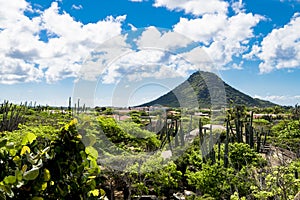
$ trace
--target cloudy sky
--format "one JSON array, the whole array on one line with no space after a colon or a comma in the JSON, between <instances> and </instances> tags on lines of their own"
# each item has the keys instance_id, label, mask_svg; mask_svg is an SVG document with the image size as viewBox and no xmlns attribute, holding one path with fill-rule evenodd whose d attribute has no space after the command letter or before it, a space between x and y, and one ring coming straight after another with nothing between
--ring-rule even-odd
<instances>
[{"instance_id":1,"label":"cloudy sky","mask_svg":"<svg viewBox=\"0 0 300 200\"><path fill-rule=\"evenodd\" d=\"M1 91L0 100L7 99L17 103L24 101L36 101L41 104L56 105L67 105L68 97L78 93L83 93L97 105L108 105L120 103L119 99L126 100L121 103L131 105L145 102L161 95L181 82L196 70L214 71L230 85L249 95L272 101L282 105L293 105L300 102L300 42L300 0L232 0L228 1L216 0L105 0L98 1L86 0L60 0L56 1L20 0L8 1L0 0L0 87ZM135 88L124 93L130 86L129 82L135 82Z\"/></svg>"}]
</instances>

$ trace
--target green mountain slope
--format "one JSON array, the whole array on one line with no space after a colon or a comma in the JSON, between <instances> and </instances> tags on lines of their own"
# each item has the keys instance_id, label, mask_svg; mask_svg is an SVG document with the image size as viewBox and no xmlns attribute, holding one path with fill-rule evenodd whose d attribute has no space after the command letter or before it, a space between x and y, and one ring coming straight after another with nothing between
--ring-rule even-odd
<instances>
[{"instance_id":1,"label":"green mountain slope","mask_svg":"<svg viewBox=\"0 0 300 200\"><path fill-rule=\"evenodd\" d=\"M275 106L276 104L266 101L254 98L239 91L232 87L226 83L213 73L209 72L204 72L200 71L192 74L188 79L171 91L153 101L144 104L139 106L149 106L158 105L172 107L194 107L198 105L203 108L209 108L212 104L215 105L219 102L227 103L232 102L235 104L248 106L251 107L268 107Z\"/></svg>"}]
</instances>

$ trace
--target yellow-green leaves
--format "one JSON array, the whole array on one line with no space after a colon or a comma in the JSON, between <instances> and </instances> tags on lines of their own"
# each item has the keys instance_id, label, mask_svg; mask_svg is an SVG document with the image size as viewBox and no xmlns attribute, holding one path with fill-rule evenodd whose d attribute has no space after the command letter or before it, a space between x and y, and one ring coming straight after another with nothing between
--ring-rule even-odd
<instances>
[{"instance_id":1,"label":"yellow-green leaves","mask_svg":"<svg viewBox=\"0 0 300 200\"><path fill-rule=\"evenodd\" d=\"M44 181L49 181L51 177L50 172L49 170L45 168L44 171Z\"/></svg>"},{"instance_id":2,"label":"yellow-green leaves","mask_svg":"<svg viewBox=\"0 0 300 200\"><path fill-rule=\"evenodd\" d=\"M26 180L34 180L38 177L39 173L39 168L33 168L30 170L25 172L23 176L23 179Z\"/></svg>"},{"instance_id":3,"label":"yellow-green leaves","mask_svg":"<svg viewBox=\"0 0 300 200\"><path fill-rule=\"evenodd\" d=\"M33 197L32 200L43 200L43 198L41 197Z\"/></svg>"},{"instance_id":4,"label":"yellow-green leaves","mask_svg":"<svg viewBox=\"0 0 300 200\"><path fill-rule=\"evenodd\" d=\"M9 184L14 184L16 181L17 180L15 176L6 176L4 179L4 183Z\"/></svg>"},{"instance_id":5,"label":"yellow-green leaves","mask_svg":"<svg viewBox=\"0 0 300 200\"><path fill-rule=\"evenodd\" d=\"M89 146L85 148L85 150L86 154L87 154L95 159L99 158L98 157L98 151L94 148L91 146Z\"/></svg>"},{"instance_id":6,"label":"yellow-green leaves","mask_svg":"<svg viewBox=\"0 0 300 200\"><path fill-rule=\"evenodd\" d=\"M95 189L88 192L89 197L90 196L94 196L95 197L99 196L100 193L98 189Z\"/></svg>"},{"instance_id":7,"label":"yellow-green leaves","mask_svg":"<svg viewBox=\"0 0 300 200\"><path fill-rule=\"evenodd\" d=\"M78 121L75 117L74 119L70 121L70 123L65 125L64 128L66 131L69 131L71 127L72 129L77 123L78 125Z\"/></svg>"},{"instance_id":8,"label":"yellow-green leaves","mask_svg":"<svg viewBox=\"0 0 300 200\"><path fill-rule=\"evenodd\" d=\"M23 139L21 144L24 145L29 144L27 143L31 144L35 139L36 141L36 137L38 137L34 134L30 132L28 133L27 134Z\"/></svg>"},{"instance_id":9,"label":"yellow-green leaves","mask_svg":"<svg viewBox=\"0 0 300 200\"><path fill-rule=\"evenodd\" d=\"M88 196L95 196L93 197L104 196L105 195L105 191L102 189L96 189L92 190L88 192Z\"/></svg>"},{"instance_id":10,"label":"yellow-green leaves","mask_svg":"<svg viewBox=\"0 0 300 200\"><path fill-rule=\"evenodd\" d=\"M21 150L20 156L21 155L22 156L23 155L27 152L28 153L30 153L30 148L27 146L23 146Z\"/></svg>"}]
</instances>

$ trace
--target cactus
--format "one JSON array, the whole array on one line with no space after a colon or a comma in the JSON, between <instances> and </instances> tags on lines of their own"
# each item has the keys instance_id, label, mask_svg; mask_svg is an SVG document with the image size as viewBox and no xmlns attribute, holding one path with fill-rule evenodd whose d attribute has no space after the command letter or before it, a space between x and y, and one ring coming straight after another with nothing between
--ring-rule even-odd
<instances>
[{"instance_id":1,"label":"cactus","mask_svg":"<svg viewBox=\"0 0 300 200\"><path fill-rule=\"evenodd\" d=\"M249 140L249 144L252 149L254 148L254 132L257 132L252 128L254 127L250 127L250 133L249 138L250 136Z\"/></svg>"},{"instance_id":2,"label":"cactus","mask_svg":"<svg viewBox=\"0 0 300 200\"><path fill-rule=\"evenodd\" d=\"M261 136L262 134L261 135L258 131L256 135L257 139L257 149L256 149L259 154L260 151L261 140ZM264 133L263 132L263 128L261 128L261 133Z\"/></svg>"},{"instance_id":3,"label":"cactus","mask_svg":"<svg viewBox=\"0 0 300 200\"><path fill-rule=\"evenodd\" d=\"M200 145L200 147L203 142L204 136L203 135L203 131L201 117L199 120L199 133Z\"/></svg>"},{"instance_id":4,"label":"cactus","mask_svg":"<svg viewBox=\"0 0 300 200\"><path fill-rule=\"evenodd\" d=\"M204 140L204 138L206 134L206 129L204 129L204 133L203 134L203 129L201 119L199 119L199 138L200 136L199 140L200 139L199 141L200 149L202 153L202 158L203 162L206 162L206 144Z\"/></svg>"},{"instance_id":5,"label":"cactus","mask_svg":"<svg viewBox=\"0 0 300 200\"><path fill-rule=\"evenodd\" d=\"M175 131L174 129L175 139L175 147L179 146L178 130L178 123L177 119L174 120L175 126Z\"/></svg>"},{"instance_id":6,"label":"cactus","mask_svg":"<svg viewBox=\"0 0 300 200\"><path fill-rule=\"evenodd\" d=\"M71 97L69 97L68 111L71 116Z\"/></svg>"},{"instance_id":7,"label":"cactus","mask_svg":"<svg viewBox=\"0 0 300 200\"><path fill-rule=\"evenodd\" d=\"M213 165L215 162L215 154L213 141L212 126L211 124L210 128L210 132L209 143L209 152L210 150L209 155L209 157L212 162Z\"/></svg>"},{"instance_id":8,"label":"cactus","mask_svg":"<svg viewBox=\"0 0 300 200\"><path fill-rule=\"evenodd\" d=\"M220 163L221 157L221 142L219 137L218 142L218 156L217 160L218 158L218 163Z\"/></svg>"},{"instance_id":9,"label":"cactus","mask_svg":"<svg viewBox=\"0 0 300 200\"><path fill-rule=\"evenodd\" d=\"M184 134L182 125L182 121L180 119L179 123L180 129L179 130L180 138L181 146L184 146L185 144L184 138Z\"/></svg>"},{"instance_id":10,"label":"cactus","mask_svg":"<svg viewBox=\"0 0 300 200\"><path fill-rule=\"evenodd\" d=\"M26 102L24 103L26 104L18 106L8 102L9 101L4 101L0 106L0 131L12 131L18 129L18 126L19 124L24 122L25 121L24 114L26 111L27 107L27 103Z\"/></svg>"},{"instance_id":11,"label":"cactus","mask_svg":"<svg viewBox=\"0 0 300 200\"><path fill-rule=\"evenodd\" d=\"M85 112L86 111L86 107L84 103L82 109L82 112ZM150 123L151 123L151 122L150 121Z\"/></svg>"},{"instance_id":12,"label":"cactus","mask_svg":"<svg viewBox=\"0 0 300 200\"><path fill-rule=\"evenodd\" d=\"M225 142L224 157L224 167L227 168L228 166L228 158L229 144L228 146L229 140L229 117L228 117L226 125L226 137Z\"/></svg>"},{"instance_id":13,"label":"cactus","mask_svg":"<svg viewBox=\"0 0 300 200\"><path fill-rule=\"evenodd\" d=\"M77 114L79 114L80 108L80 99L78 99L77 108Z\"/></svg>"}]
</instances>

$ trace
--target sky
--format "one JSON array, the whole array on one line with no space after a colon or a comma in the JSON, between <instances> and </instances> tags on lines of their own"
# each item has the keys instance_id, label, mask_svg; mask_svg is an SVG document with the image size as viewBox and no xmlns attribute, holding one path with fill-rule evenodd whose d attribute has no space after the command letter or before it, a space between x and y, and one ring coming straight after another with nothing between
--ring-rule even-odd
<instances>
[{"instance_id":1,"label":"sky","mask_svg":"<svg viewBox=\"0 0 300 200\"><path fill-rule=\"evenodd\" d=\"M21 0L8 1L0 0L0 88L1 92L0 101L7 100L17 103L26 101L44 105L67 106L69 97L73 97L75 103L79 97L82 104L105 106L129 106L147 102L156 98L177 86L197 70L210 71L216 73L227 83L237 89L253 97L264 99L282 105L294 105L300 102L300 46L300 0L229 0L106 0L97 1L87 0L59 0L55 1Z\"/></svg>"}]
</instances>

